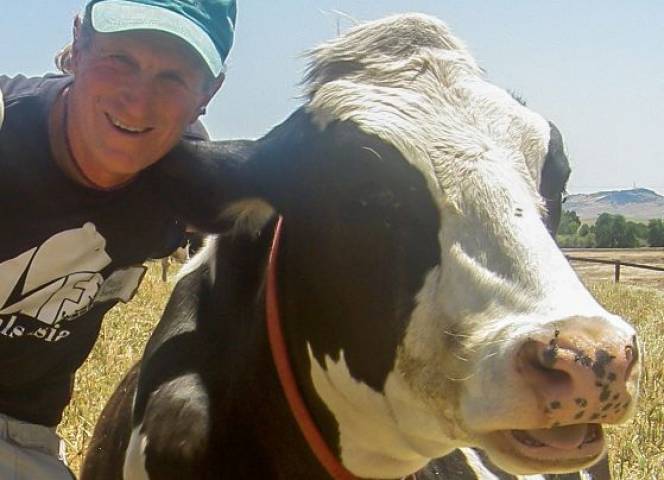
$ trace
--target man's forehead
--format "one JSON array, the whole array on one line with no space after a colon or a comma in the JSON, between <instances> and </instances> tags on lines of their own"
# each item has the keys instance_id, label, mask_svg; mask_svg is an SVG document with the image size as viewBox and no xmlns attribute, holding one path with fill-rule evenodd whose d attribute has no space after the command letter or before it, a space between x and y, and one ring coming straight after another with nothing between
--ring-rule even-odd
<instances>
[{"instance_id":1,"label":"man's forehead","mask_svg":"<svg viewBox=\"0 0 664 480\"><path fill-rule=\"evenodd\" d=\"M199 72L202 76L208 71L202 58L189 44L172 34L155 30L133 30L113 33L103 33L95 32L93 39L93 45L96 50L104 52L122 51L137 56L148 56L174 68L183 69L189 72Z\"/></svg>"}]
</instances>

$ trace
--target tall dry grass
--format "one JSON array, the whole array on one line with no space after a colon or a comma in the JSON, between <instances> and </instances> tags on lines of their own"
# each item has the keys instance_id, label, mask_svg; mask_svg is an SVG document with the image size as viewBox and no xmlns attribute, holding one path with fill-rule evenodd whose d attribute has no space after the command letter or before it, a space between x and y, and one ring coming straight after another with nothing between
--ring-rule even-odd
<instances>
[{"instance_id":1,"label":"tall dry grass","mask_svg":"<svg viewBox=\"0 0 664 480\"><path fill-rule=\"evenodd\" d=\"M66 410L58 430L66 445L68 462L73 472L78 472L97 419L107 400L120 380L133 364L141 357L144 346L152 330L160 318L173 285L173 274L167 284L161 281L161 272L158 261L149 265L148 271L136 296L129 304L120 304L113 308L105 317L99 338L89 357L77 374L72 402Z\"/></svg>"},{"instance_id":2,"label":"tall dry grass","mask_svg":"<svg viewBox=\"0 0 664 480\"><path fill-rule=\"evenodd\" d=\"M636 326L646 350L640 403L635 419L624 425L608 428L608 434L614 478L618 480L647 480L664 479L664 297L655 291L603 283L597 283L590 286L599 301L609 310L624 316ZM137 296L130 304L117 306L106 317L99 340L91 355L78 373L73 400L58 431L67 443L69 463L74 471L78 471L96 420L107 399L123 375L140 356L146 340L160 316L172 287L172 281L162 284L157 264L152 264Z\"/></svg>"},{"instance_id":3,"label":"tall dry grass","mask_svg":"<svg viewBox=\"0 0 664 480\"><path fill-rule=\"evenodd\" d=\"M590 286L591 291L605 308L626 318L636 327L644 348L644 366L639 403L635 419L623 425L611 427L608 432L613 475L615 479L641 480L664 479L664 297L659 291L632 287L616 286L611 283L597 283Z\"/></svg>"}]
</instances>

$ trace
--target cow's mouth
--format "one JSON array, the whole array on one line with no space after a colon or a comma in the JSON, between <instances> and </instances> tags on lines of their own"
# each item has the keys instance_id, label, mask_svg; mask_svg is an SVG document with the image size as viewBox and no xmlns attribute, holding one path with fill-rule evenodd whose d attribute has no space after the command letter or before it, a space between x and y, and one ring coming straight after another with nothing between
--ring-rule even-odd
<instances>
[{"instance_id":1,"label":"cow's mouth","mask_svg":"<svg viewBox=\"0 0 664 480\"><path fill-rule=\"evenodd\" d=\"M544 429L522 430L512 430L500 432L513 452L528 459L541 461L578 460L593 458L601 454L604 447L604 434L600 424L578 424Z\"/></svg>"}]
</instances>

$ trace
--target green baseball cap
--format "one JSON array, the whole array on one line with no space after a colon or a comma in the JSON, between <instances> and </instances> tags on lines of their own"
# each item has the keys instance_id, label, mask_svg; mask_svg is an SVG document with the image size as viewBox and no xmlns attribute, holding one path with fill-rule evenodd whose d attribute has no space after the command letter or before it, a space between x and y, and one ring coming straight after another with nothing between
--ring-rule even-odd
<instances>
[{"instance_id":1,"label":"green baseball cap","mask_svg":"<svg viewBox=\"0 0 664 480\"><path fill-rule=\"evenodd\" d=\"M224 64L233 43L237 8L235 0L90 0L85 7L85 19L89 21L94 30L101 33L109 33L133 30L157 30L172 34L187 42L203 59L215 78L224 71Z\"/></svg>"}]
</instances>

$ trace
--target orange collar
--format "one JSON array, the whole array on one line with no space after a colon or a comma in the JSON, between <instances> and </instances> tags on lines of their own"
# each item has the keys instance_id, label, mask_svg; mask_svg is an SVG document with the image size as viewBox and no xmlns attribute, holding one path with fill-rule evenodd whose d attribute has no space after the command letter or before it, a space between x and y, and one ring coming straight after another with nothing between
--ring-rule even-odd
<instances>
[{"instance_id":1,"label":"orange collar","mask_svg":"<svg viewBox=\"0 0 664 480\"><path fill-rule=\"evenodd\" d=\"M345 468L330 449L314 422L303 400L294 377L284 339L281 324L278 305L277 274L277 258L283 221L283 217L279 216L276 224L267 267L266 319L269 341L273 359L281 385L291 410L304 437L310 448L320 463L334 480L360 480ZM417 480L417 474L412 474L403 479Z\"/></svg>"},{"instance_id":2,"label":"orange collar","mask_svg":"<svg viewBox=\"0 0 664 480\"><path fill-rule=\"evenodd\" d=\"M285 395L292 413L296 420L301 431L314 455L332 478L336 480L359 480L344 467L329 448L313 420L304 402L297 386L288 355L281 326L278 304L277 289L276 267L283 217L279 216L276 226L268 262L266 301L266 319L269 339L273 360Z\"/></svg>"}]
</instances>

